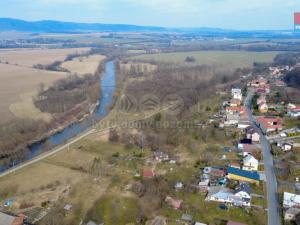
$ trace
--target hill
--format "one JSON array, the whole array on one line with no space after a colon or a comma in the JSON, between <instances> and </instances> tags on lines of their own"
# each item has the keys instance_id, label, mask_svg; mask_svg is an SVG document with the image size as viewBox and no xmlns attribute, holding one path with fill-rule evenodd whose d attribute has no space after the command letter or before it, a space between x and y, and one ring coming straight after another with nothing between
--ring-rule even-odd
<instances>
[{"instance_id":1,"label":"hill","mask_svg":"<svg viewBox=\"0 0 300 225\"><path fill-rule=\"evenodd\" d=\"M131 25L123 24L112 24L90 23L85 23L65 22L49 20L35 21L26 21L17 19L7 18L0 18L0 31L9 31L32 32L49 32L53 33L53 32L57 33L90 32L120 32L141 31L139 32L146 31L153 31L157 32L166 31L167 29L162 27L142 26Z\"/></svg>"}]
</instances>

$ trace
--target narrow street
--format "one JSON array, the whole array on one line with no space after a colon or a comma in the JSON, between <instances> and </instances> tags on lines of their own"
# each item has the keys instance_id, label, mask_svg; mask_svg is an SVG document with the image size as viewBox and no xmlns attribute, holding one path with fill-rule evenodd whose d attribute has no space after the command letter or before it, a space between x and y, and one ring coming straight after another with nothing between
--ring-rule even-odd
<instances>
[{"instance_id":1,"label":"narrow street","mask_svg":"<svg viewBox=\"0 0 300 225\"><path fill-rule=\"evenodd\" d=\"M271 147L268 141L262 131L256 124L256 122L251 109L251 104L254 93L253 91L249 91L245 100L245 104L248 116L250 121L260 135L260 140L263 152L263 158L266 177L267 181L266 182L267 193L268 209L268 225L280 225L281 223L280 215L279 211L279 207L277 191L277 183L273 162L273 157L271 153Z\"/></svg>"}]
</instances>

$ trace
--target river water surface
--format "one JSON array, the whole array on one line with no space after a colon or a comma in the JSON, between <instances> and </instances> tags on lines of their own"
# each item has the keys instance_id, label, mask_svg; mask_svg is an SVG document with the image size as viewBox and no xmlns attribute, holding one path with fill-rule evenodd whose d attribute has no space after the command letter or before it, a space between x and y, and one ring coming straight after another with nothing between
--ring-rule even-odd
<instances>
[{"instance_id":1,"label":"river water surface","mask_svg":"<svg viewBox=\"0 0 300 225\"><path fill-rule=\"evenodd\" d=\"M32 159L40 154L45 152L49 150L49 143L52 149L57 146L66 143L70 139L85 131L108 114L109 110L109 107L112 103L115 90L115 79L116 75L115 72L114 61L107 61L105 68L105 72L101 75L100 90L100 95L99 104L93 114L92 114L87 118L80 122L71 125L65 128L61 131L50 136L44 140L40 142L34 144L29 147L29 150L26 154L23 160L13 162L9 167L5 168L1 168L1 172L13 167L25 161Z\"/></svg>"}]
</instances>

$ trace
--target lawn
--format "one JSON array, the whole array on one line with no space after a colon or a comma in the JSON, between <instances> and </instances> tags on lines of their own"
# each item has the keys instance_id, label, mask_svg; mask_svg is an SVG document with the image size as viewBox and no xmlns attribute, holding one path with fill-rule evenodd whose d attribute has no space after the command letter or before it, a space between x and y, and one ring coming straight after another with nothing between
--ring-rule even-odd
<instances>
[{"instance_id":1,"label":"lawn","mask_svg":"<svg viewBox=\"0 0 300 225\"><path fill-rule=\"evenodd\" d=\"M242 67L251 67L254 62L272 62L274 57L279 53L277 52L257 52L235 51L197 51L193 52L183 52L167 53L147 54L136 56L128 58L133 60L152 61L161 62L176 63L184 64L186 57L190 56L195 58L195 63L190 63L191 65L195 64L220 65L235 67L235 68Z\"/></svg>"}]
</instances>

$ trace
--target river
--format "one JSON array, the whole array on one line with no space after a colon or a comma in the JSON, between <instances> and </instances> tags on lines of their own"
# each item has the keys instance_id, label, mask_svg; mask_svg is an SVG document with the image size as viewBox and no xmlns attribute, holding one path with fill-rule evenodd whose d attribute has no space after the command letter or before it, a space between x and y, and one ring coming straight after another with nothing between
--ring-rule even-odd
<instances>
[{"instance_id":1,"label":"river","mask_svg":"<svg viewBox=\"0 0 300 225\"><path fill-rule=\"evenodd\" d=\"M95 124L97 122L107 115L109 111L109 107L112 103L115 90L116 78L114 63L114 61L108 61L106 64L104 73L99 77L100 81L100 95L99 104L96 109L92 114L82 121L71 125L65 128L61 131L54 134L50 136L44 140L29 146L29 151L25 155L24 160L14 161L10 167L1 168L1 172L16 166L26 161L30 160L39 155L57 146L65 143L72 138L85 131ZM50 143L51 148L48 147Z\"/></svg>"}]
</instances>

